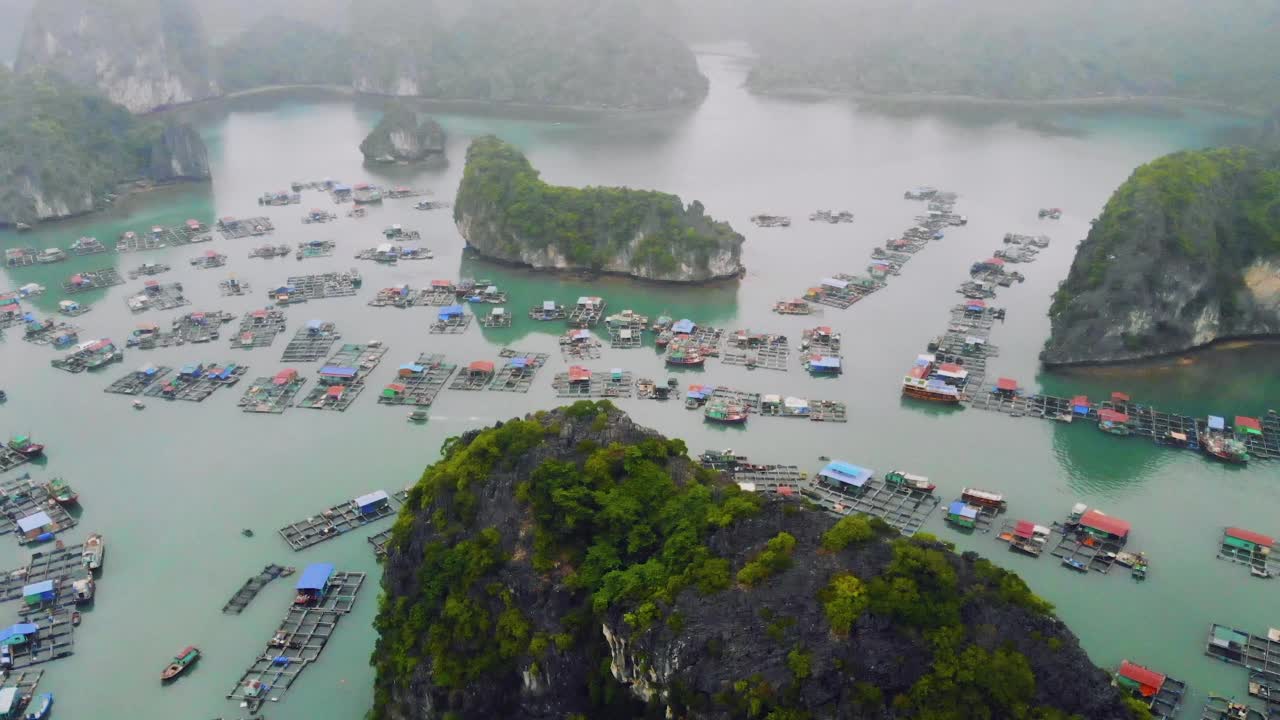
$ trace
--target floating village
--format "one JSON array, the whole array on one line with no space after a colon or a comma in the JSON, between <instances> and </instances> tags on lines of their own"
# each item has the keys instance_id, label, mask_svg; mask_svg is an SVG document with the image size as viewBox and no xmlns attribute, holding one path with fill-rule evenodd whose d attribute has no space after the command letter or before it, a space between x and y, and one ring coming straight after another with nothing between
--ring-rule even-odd
<instances>
[{"instance_id":1,"label":"floating village","mask_svg":"<svg viewBox=\"0 0 1280 720\"><path fill-rule=\"evenodd\" d=\"M228 297L249 296L262 306L239 315L206 306L193 311L180 282L164 282L169 265L144 262L123 274L109 267L67 275L58 314L76 319L89 310L69 296L132 282L125 304L140 319L167 310L174 316L114 330L121 344L22 307L47 290L32 283L0 296L0 329L20 329L26 342L53 349L52 368L95 377L105 393L124 395L137 411L180 401L233 403L246 414L300 416L305 409L343 412L358 402L388 406L411 424L426 424L441 393L528 393L536 386L550 388L556 398L655 401L719 426L770 425L785 418L843 426L850 413L844 401L795 391L790 372L837 381L848 367L837 316L895 281L912 260L969 220L957 212L958 195L923 186L903 194L919 208L910 226L871 251L865 268L835 268L771 309L779 315L815 316L798 335L767 327L719 327L695 317L651 316L610 304L607 295L543 299L529 307L512 307L507 290L490 279L446 277L368 289L359 270L328 270L318 259L342 256L389 266L434 258L418 231L394 224L350 249L327 237L289 245L269 240L276 227L268 217L229 218L125 232L113 243L82 237L61 250L6 249L7 267L53 264L78 256L141 252L221 240L220 246L189 257L196 278ZM939 334L920 337L919 353L902 359L901 394L906 402L947 405L1078 426L1116 438L1136 438L1231 465L1280 460L1280 414L1191 417L1158 409L1117 389L1106 398L1052 396L1029 391L1016 378L1000 375L996 335L1007 314L996 296L1021 282L1050 237L1008 233L956 275L958 300L939 314ZM937 516L951 532L988 538L995 548L1052 564L1086 582L1160 583L1159 548L1145 547L1141 529L1101 508L1067 502L1058 517L1036 517L1001 487L935 482L908 467L878 471L853 459L821 457L813 466L771 464L728 449L703 451L697 462L725 474L745 490L803 499L835 517L870 514L909 537ZM45 664L72 654L83 607L94 602L106 547L102 535L81 532L80 496L61 478L35 482L26 470L46 455L39 438L15 433L0 450L0 523L31 555L24 565L1 575L0 602L12 602L12 626L0 631L0 719L53 702L38 690ZM295 585L274 632L244 654L244 671L226 679L226 699L250 716L286 697L357 604L374 602L365 574L313 558L328 541L359 534L377 558L385 557L390 522L409 493L374 488L298 519L280 518L278 559L308 551L308 562L245 567L247 578L229 593L221 612L239 616L277 579ZM1280 717L1280 630L1207 624L1206 655L1241 668L1240 689L1267 711L1214 695L1202 718ZM317 192L349 212L310 209L298 221L321 230L365 216L367 206L426 195L425 191L326 181L297 182L259 197L261 207L293 207ZM421 338L353 341L325 312L325 301L363 303L373 312L418 314L426 331ZM1148 705L1156 718L1179 717L1188 687L1154 668L1125 660L1115 670L1115 683ZM1226 527L1212 553L1259 581L1277 577L1276 539L1256 529ZM473 324L488 330L532 323L558 334L558 357L513 343L480 356L451 351L449 337L470 332ZM278 259L288 266L275 286L254 289L225 270L239 263ZM203 654L197 646L176 643L173 658L156 658L161 683L178 682ZM720 366L758 370L748 388L714 381ZM169 366L147 360L149 350L191 346L187 361ZM666 373L639 372L625 362L629 352L657 354ZM817 210L809 221L840 226L855 222L851 210ZM759 214L750 222L780 234L793 225L790 216ZM414 207L431 211L449 204L423 200ZM1061 209L1040 209L1040 219L1058 219Z\"/></svg>"}]
</instances>

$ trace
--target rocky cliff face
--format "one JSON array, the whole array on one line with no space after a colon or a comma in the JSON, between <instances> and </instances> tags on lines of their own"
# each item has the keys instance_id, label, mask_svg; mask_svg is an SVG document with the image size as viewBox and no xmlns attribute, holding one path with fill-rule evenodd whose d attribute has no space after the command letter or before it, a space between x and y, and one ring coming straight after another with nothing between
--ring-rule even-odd
<instances>
[{"instance_id":1,"label":"rocky cliff face","mask_svg":"<svg viewBox=\"0 0 1280 720\"><path fill-rule=\"evenodd\" d=\"M366 93L548 105L635 108L663 107L696 103L705 97L708 85L689 48L634 0L476 0L459 8L443 2L405 4L392 0L368 0L353 20L354 88Z\"/></svg>"},{"instance_id":2,"label":"rocky cliff face","mask_svg":"<svg viewBox=\"0 0 1280 720\"><path fill-rule=\"evenodd\" d=\"M1018 579L972 554L959 557L931 538L899 539L885 525L854 518L840 524L792 499L747 493L689 462L682 442L665 440L605 403L582 402L448 441L442 459L423 475L396 523L383 578L384 596L377 621L375 720L424 720L440 718L860 718L953 717L936 712L978 702L993 717L1086 717L1092 720L1121 720L1130 716L1106 674L1092 665L1069 630Z\"/></svg>"},{"instance_id":3,"label":"rocky cliff face","mask_svg":"<svg viewBox=\"0 0 1280 720\"><path fill-rule=\"evenodd\" d=\"M468 246L486 258L544 269L583 270L621 274L649 280L676 282L698 282L741 275L741 248L744 238L725 223L709 218L696 200L686 207L679 197L661 192L602 187L574 188L554 186L542 182L526 158L516 148L491 136L475 140L467 151L467 164L454 206L455 221Z\"/></svg>"},{"instance_id":4,"label":"rocky cliff face","mask_svg":"<svg viewBox=\"0 0 1280 720\"><path fill-rule=\"evenodd\" d=\"M106 194L116 191L121 183L138 180L161 182L208 179L209 173L205 147L199 135L188 125L133 116L126 109L92 92L87 92L46 71L20 75L0 68L0 95L9 101L0 104L0 224L28 223L77 215L98 208Z\"/></svg>"},{"instance_id":5,"label":"rocky cliff face","mask_svg":"<svg viewBox=\"0 0 1280 720\"><path fill-rule=\"evenodd\" d=\"M170 121L165 124L152 145L149 166L146 174L149 179L159 182L165 182L177 180L204 180L210 177L206 147L199 135L190 125Z\"/></svg>"},{"instance_id":6,"label":"rocky cliff face","mask_svg":"<svg viewBox=\"0 0 1280 720\"><path fill-rule=\"evenodd\" d=\"M34 5L24 31L15 66L19 71L40 67L51 69L84 88L96 88L112 100L134 112L143 112L162 107L216 96L217 87L211 76L208 47L199 16L186 0L137 0L127 3L96 0L42 0Z\"/></svg>"},{"instance_id":7,"label":"rocky cliff face","mask_svg":"<svg viewBox=\"0 0 1280 720\"><path fill-rule=\"evenodd\" d=\"M1051 309L1052 333L1040 358L1048 365L1118 362L1180 352L1221 339L1280 334L1280 153L1231 148L1172 154L1140 167L1114 194L1078 251L1067 279L1060 285Z\"/></svg>"},{"instance_id":8,"label":"rocky cliff face","mask_svg":"<svg viewBox=\"0 0 1280 720\"><path fill-rule=\"evenodd\" d=\"M445 159L445 131L433 118L420 115L409 107L397 103L388 107L380 121L359 146L366 162L383 163L432 161L441 164Z\"/></svg>"}]
</instances>

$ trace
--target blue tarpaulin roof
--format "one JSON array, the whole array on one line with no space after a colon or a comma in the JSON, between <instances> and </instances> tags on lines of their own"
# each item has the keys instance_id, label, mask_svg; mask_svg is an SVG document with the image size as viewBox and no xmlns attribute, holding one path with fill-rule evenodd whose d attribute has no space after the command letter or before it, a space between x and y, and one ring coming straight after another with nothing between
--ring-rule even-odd
<instances>
[{"instance_id":1,"label":"blue tarpaulin roof","mask_svg":"<svg viewBox=\"0 0 1280 720\"><path fill-rule=\"evenodd\" d=\"M28 597L38 595L50 594L54 592L54 584L53 580L46 580L44 581L35 583L24 586L22 590L23 597Z\"/></svg>"},{"instance_id":2,"label":"blue tarpaulin roof","mask_svg":"<svg viewBox=\"0 0 1280 720\"><path fill-rule=\"evenodd\" d=\"M823 356L812 360L810 362L811 367L835 369L840 368L841 364L839 357Z\"/></svg>"},{"instance_id":3,"label":"blue tarpaulin roof","mask_svg":"<svg viewBox=\"0 0 1280 720\"><path fill-rule=\"evenodd\" d=\"M296 586L297 590L323 590L335 569L333 563L316 563L306 567L303 572Z\"/></svg>"},{"instance_id":4,"label":"blue tarpaulin roof","mask_svg":"<svg viewBox=\"0 0 1280 720\"><path fill-rule=\"evenodd\" d=\"M955 501L950 504L949 509L949 514L970 519L976 519L978 514L978 509L968 505L962 501Z\"/></svg>"},{"instance_id":5,"label":"blue tarpaulin roof","mask_svg":"<svg viewBox=\"0 0 1280 720\"><path fill-rule=\"evenodd\" d=\"M547 300L542 303L543 310L553 311L556 309L556 305L555 301L551 300Z\"/></svg>"},{"instance_id":6,"label":"blue tarpaulin roof","mask_svg":"<svg viewBox=\"0 0 1280 720\"><path fill-rule=\"evenodd\" d=\"M354 501L361 510L373 507L380 503L388 502L388 494L383 490L378 490L356 498Z\"/></svg>"},{"instance_id":7,"label":"blue tarpaulin roof","mask_svg":"<svg viewBox=\"0 0 1280 720\"><path fill-rule=\"evenodd\" d=\"M311 330L318 330L322 327L323 323L320 319L314 319L307 322L306 327Z\"/></svg>"},{"instance_id":8,"label":"blue tarpaulin roof","mask_svg":"<svg viewBox=\"0 0 1280 720\"><path fill-rule=\"evenodd\" d=\"M522 368L527 367L528 362L526 358L522 357L510 358L509 365L513 367Z\"/></svg>"},{"instance_id":9,"label":"blue tarpaulin roof","mask_svg":"<svg viewBox=\"0 0 1280 720\"><path fill-rule=\"evenodd\" d=\"M686 319L682 319L675 322L671 327L673 332L687 334L693 332L696 326L691 320Z\"/></svg>"},{"instance_id":10,"label":"blue tarpaulin roof","mask_svg":"<svg viewBox=\"0 0 1280 720\"><path fill-rule=\"evenodd\" d=\"M50 516L44 511L40 511L25 517L21 518L17 522L20 532L27 533L39 529L52 524Z\"/></svg>"},{"instance_id":11,"label":"blue tarpaulin roof","mask_svg":"<svg viewBox=\"0 0 1280 720\"><path fill-rule=\"evenodd\" d=\"M16 636L21 636L32 635L38 631L38 625L30 623L19 623L0 630L0 642L9 638Z\"/></svg>"},{"instance_id":12,"label":"blue tarpaulin roof","mask_svg":"<svg viewBox=\"0 0 1280 720\"><path fill-rule=\"evenodd\" d=\"M399 370L407 370L414 373L420 373L424 371L425 367L421 365L414 363L408 363L400 366Z\"/></svg>"},{"instance_id":13,"label":"blue tarpaulin roof","mask_svg":"<svg viewBox=\"0 0 1280 720\"><path fill-rule=\"evenodd\" d=\"M441 319L446 319L452 317L457 317L463 315L463 310L461 305L450 305L440 309L438 316Z\"/></svg>"},{"instance_id":14,"label":"blue tarpaulin roof","mask_svg":"<svg viewBox=\"0 0 1280 720\"><path fill-rule=\"evenodd\" d=\"M1208 416L1208 428L1215 430L1225 430L1225 421L1223 417L1215 416Z\"/></svg>"},{"instance_id":15,"label":"blue tarpaulin roof","mask_svg":"<svg viewBox=\"0 0 1280 720\"><path fill-rule=\"evenodd\" d=\"M873 471L841 461L831 461L819 472L820 476L856 487L863 487L872 476Z\"/></svg>"},{"instance_id":16,"label":"blue tarpaulin roof","mask_svg":"<svg viewBox=\"0 0 1280 720\"><path fill-rule=\"evenodd\" d=\"M356 376L357 372L356 368L336 366L325 366L320 370L319 374L323 376L351 378Z\"/></svg>"},{"instance_id":17,"label":"blue tarpaulin roof","mask_svg":"<svg viewBox=\"0 0 1280 720\"><path fill-rule=\"evenodd\" d=\"M346 184L337 183L332 186L333 191L338 192L351 192L352 188L351 186Z\"/></svg>"}]
</instances>

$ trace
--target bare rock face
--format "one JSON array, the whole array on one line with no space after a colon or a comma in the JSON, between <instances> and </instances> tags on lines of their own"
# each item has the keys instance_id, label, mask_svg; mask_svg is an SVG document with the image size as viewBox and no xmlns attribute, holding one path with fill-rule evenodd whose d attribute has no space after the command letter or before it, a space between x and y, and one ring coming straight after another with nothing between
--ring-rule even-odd
<instances>
[{"instance_id":1,"label":"bare rock face","mask_svg":"<svg viewBox=\"0 0 1280 720\"><path fill-rule=\"evenodd\" d=\"M170 122L165 125L152 146L148 177L153 180L159 182L178 180L204 180L210 177L206 147L199 135L189 124Z\"/></svg>"},{"instance_id":2,"label":"bare rock face","mask_svg":"<svg viewBox=\"0 0 1280 720\"><path fill-rule=\"evenodd\" d=\"M40 67L51 69L81 87L96 89L113 101L136 113L217 96L218 87L212 76L208 45L199 15L186 0L42 0L34 5L23 34L15 66L20 71Z\"/></svg>"},{"instance_id":3,"label":"bare rock face","mask_svg":"<svg viewBox=\"0 0 1280 720\"><path fill-rule=\"evenodd\" d=\"M361 143L360 148L366 162L379 163L443 162L445 149L445 131L433 118L420 115L412 109L399 103L394 103L388 107L378 124Z\"/></svg>"},{"instance_id":4,"label":"bare rock face","mask_svg":"<svg viewBox=\"0 0 1280 720\"><path fill-rule=\"evenodd\" d=\"M1225 148L1168 155L1139 168L1114 194L1080 247L1067 278L1059 287L1050 311L1053 330L1040 359L1047 365L1096 364L1134 360L1181 352L1219 340L1280 335L1280 178L1280 151Z\"/></svg>"}]
</instances>

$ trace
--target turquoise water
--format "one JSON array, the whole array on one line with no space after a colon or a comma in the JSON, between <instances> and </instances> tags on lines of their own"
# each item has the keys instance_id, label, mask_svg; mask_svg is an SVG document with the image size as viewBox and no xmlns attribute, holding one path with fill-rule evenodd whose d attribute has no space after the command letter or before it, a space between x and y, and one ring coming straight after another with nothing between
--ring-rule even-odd
<instances>
[{"instance_id":1,"label":"turquoise water","mask_svg":"<svg viewBox=\"0 0 1280 720\"><path fill-rule=\"evenodd\" d=\"M731 59L707 56L712 95L695 110L629 115L494 110L456 105L431 106L450 134L447 169L364 169L356 145L377 119L377 104L300 95L250 98L191 110L209 142L214 183L137 196L112 212L0 237L2 245L64 246L83 234L112 242L120 232L195 218L268 214L278 227L271 243L332 239L339 247L333 258L249 260L246 253L267 239L222 240L193 248L72 259L64 264L0 271L0 288L41 281L51 291L31 303L39 314L54 311L66 275L110 264L123 272L145 261L169 263L197 309L243 312L266 304L265 290L296 274L358 267L367 279L360 297L318 301L287 309L289 334L312 317L336 321L348 342L379 338L391 348L365 393L346 414L291 409L283 416L244 415L234 406L245 384L198 404L150 401L144 413L101 389L125 371L148 361L176 367L198 359L248 363L251 377L276 373L284 337L268 349L234 352L222 343L128 353L124 365L76 377L48 368L53 351L26 343L11 329L0 344L0 369L11 401L0 407L0 432L28 431L48 444L49 461L32 476L62 475L80 490L85 512L68 539L103 531L109 547L99 599L77 634L75 656L49 664L42 688L58 694L58 717L240 717L224 696L275 629L292 595L288 579L271 584L240 617L218 613L238 585L269 561L301 566L318 560L372 573L352 615L342 621L330 646L282 701L263 710L271 718L360 718L371 701L371 653L378 570L364 531L292 554L273 530L376 487L394 490L414 481L445 438L477 426L556 404L549 378L566 365L556 351L560 326L531 323L524 311L542 300L601 294L614 309L689 317L699 322L799 336L803 328L826 323L844 334L848 369L838 381L710 363L696 381L846 401L851 419L845 426L753 420L747 428L709 427L677 404L620 401L642 423L686 440L693 451L730 445L762 461L793 462L815 471L823 454L886 470L897 467L931 476L947 500L968 484L1005 492L1012 515L1048 524L1081 500L1134 523L1133 546L1153 556L1151 580L1139 586L1124 576L1075 576L1048 560L1013 556L991 536L953 534L935 514L928 529L1016 570L1057 607L1100 666L1129 657L1191 682L1194 691L1243 695L1245 676L1200 654L1208 622L1227 622L1259 633L1276 622L1267 605L1272 587L1213 557L1222 525L1277 532L1280 468L1260 463L1238 470L1134 440L1117 440L1081 424L1070 427L967 410L949 412L902 401L899 374L944 323L970 262L995 250L1005 232L1044 232L1054 242L1026 272L1027 282L1000 294L1010 318L992 336L1001 351L992 371L1052 392L1128 390L1136 399L1187 412L1262 413L1280 394L1273 347L1201 355L1188 364L1069 375L1044 375L1035 359L1047 333L1049 297L1110 191L1140 163L1177 148L1198 146L1236 120L1200 112L1181 117L1055 113L1039 120L882 112L840 101L808 102L752 97L740 89L742 72ZM638 284L618 279L576 280L465 260L449 211L416 212L409 201L389 201L364 219L303 226L299 217L310 207L330 207L324 195L306 193L302 206L259 209L255 198L295 180L332 178L413 184L452 200L469 138L492 131L520 145L549 182L661 188L700 201L747 236L743 282L697 290ZM919 253L889 287L847 311L827 309L817 318L776 317L769 307L834 271L862 272L870 249L907 225L922 206L901 200L902 189L926 183L957 191L970 224ZM373 393L420 352L443 352L456 364L489 358L506 345L550 353L553 358L527 396L443 391L424 427L406 423L406 410L378 406ZM380 286L484 275L510 292L515 328L429 336L432 310L373 309L364 304ZM175 312L130 316L123 301L140 283L88 294L83 337L123 338L138 321L166 322ZM436 259L387 268L350 259L357 250L379 244L381 228L395 221L421 231ZM652 348L605 352L593 368L623 367L659 379L669 374ZM156 676L175 650L198 644L206 654L190 675L162 690ZM853 225L815 225L804 219L817 208L852 209ZM194 270L185 262L210 247L230 256L223 270ZM230 273L255 287L252 297L220 298L216 284ZM791 214L790 229L756 229L746 219L758 212ZM20 566L28 553L7 542L0 546L0 567ZM1067 209L1059 223L1036 220L1042 205Z\"/></svg>"}]
</instances>

